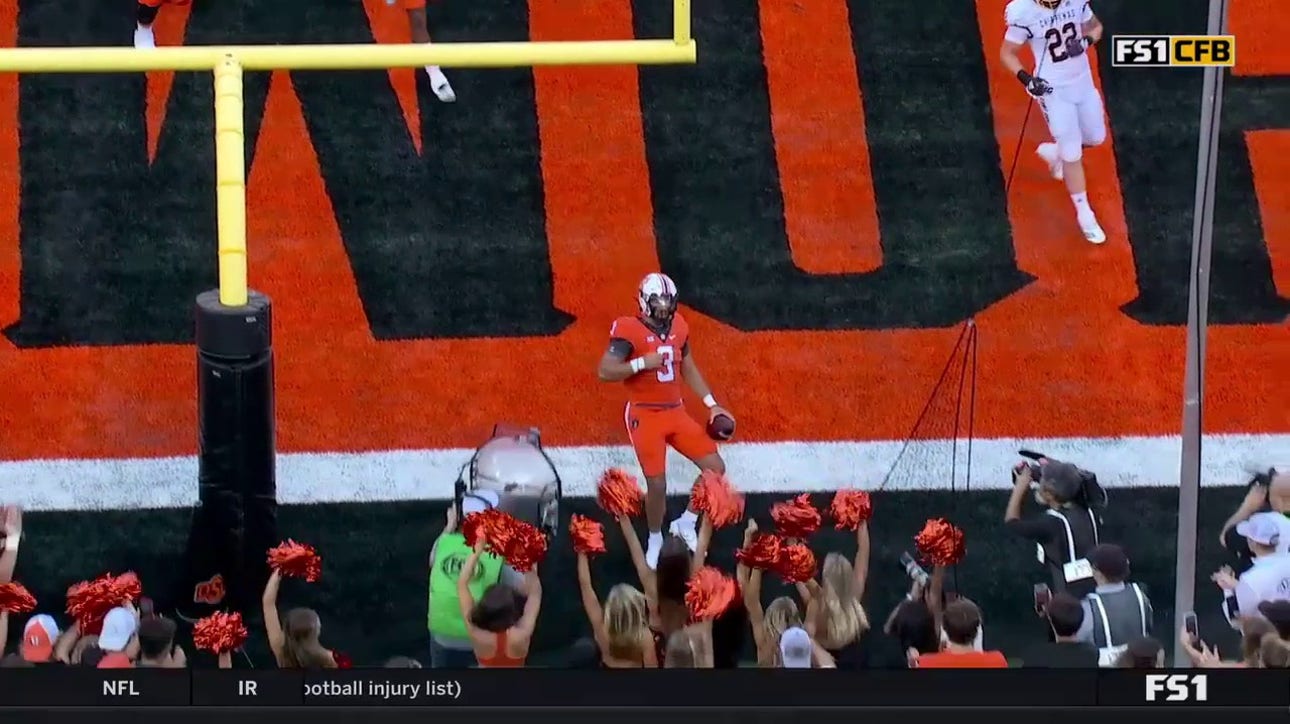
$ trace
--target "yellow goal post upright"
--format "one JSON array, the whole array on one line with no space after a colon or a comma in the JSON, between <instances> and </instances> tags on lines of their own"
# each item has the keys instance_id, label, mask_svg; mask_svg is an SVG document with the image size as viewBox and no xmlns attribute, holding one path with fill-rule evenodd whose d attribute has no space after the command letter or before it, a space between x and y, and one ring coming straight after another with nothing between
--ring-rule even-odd
<instances>
[{"instance_id":1,"label":"yellow goal post upright","mask_svg":"<svg viewBox=\"0 0 1290 724\"><path fill-rule=\"evenodd\" d=\"M673 0L673 38L596 41L443 43L427 44L383 44L226 46L161 47L144 51L127 48L0 48L0 72L39 73L112 73L162 71L213 71L215 95L219 276L220 302L226 306L246 305L248 292L246 260L242 72L274 70L361 70L421 67L427 65L462 68L487 68L542 66L696 64L698 47L691 34L691 0Z\"/></svg>"},{"instance_id":2,"label":"yellow goal post upright","mask_svg":"<svg viewBox=\"0 0 1290 724\"><path fill-rule=\"evenodd\" d=\"M596 41L167 47L145 50L130 48L0 48L0 72L37 73L118 73L160 71L207 71L213 73L219 288L199 294L196 301L198 449L198 502L191 526L182 588L175 599L183 615L198 616L222 608L255 612L268 573L265 552L277 542L276 460L271 308L269 298L248 288L243 72L278 70L364 70L423 67L484 68L547 66L696 64L698 47L692 36L690 0L673 0L673 38Z\"/></svg>"}]
</instances>

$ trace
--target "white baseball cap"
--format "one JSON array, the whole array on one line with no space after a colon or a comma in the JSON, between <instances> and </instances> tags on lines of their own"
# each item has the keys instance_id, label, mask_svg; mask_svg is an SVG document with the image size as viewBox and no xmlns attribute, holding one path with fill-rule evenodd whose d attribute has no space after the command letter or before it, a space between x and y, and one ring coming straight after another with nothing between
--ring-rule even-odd
<instances>
[{"instance_id":1,"label":"white baseball cap","mask_svg":"<svg viewBox=\"0 0 1290 724\"><path fill-rule=\"evenodd\" d=\"M106 614L98 642L98 647L107 652L123 652L138 630L138 621L135 611L131 607L121 606L113 609Z\"/></svg>"},{"instance_id":2,"label":"white baseball cap","mask_svg":"<svg viewBox=\"0 0 1290 724\"><path fill-rule=\"evenodd\" d=\"M814 645L809 635L802 627L793 627L784 631L780 638L780 651L783 668L812 668Z\"/></svg>"},{"instance_id":3,"label":"white baseball cap","mask_svg":"<svg viewBox=\"0 0 1290 724\"><path fill-rule=\"evenodd\" d=\"M1256 543L1267 546L1274 546L1278 544L1280 536L1282 515L1274 512L1264 512L1255 514L1245 521L1238 524L1236 530L1238 534Z\"/></svg>"}]
</instances>

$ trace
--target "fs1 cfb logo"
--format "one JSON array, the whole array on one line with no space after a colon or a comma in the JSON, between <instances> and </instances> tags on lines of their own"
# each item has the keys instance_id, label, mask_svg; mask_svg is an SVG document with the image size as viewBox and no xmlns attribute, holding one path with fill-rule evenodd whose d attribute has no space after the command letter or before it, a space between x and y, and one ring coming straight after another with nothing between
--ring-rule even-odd
<instances>
[{"instance_id":1,"label":"fs1 cfb logo","mask_svg":"<svg viewBox=\"0 0 1290 724\"><path fill-rule=\"evenodd\" d=\"M1145 701L1150 702L1203 702L1207 701L1208 690L1207 685L1207 675L1170 674L1172 675L1147 675L1145 681Z\"/></svg>"},{"instance_id":2,"label":"fs1 cfb logo","mask_svg":"<svg viewBox=\"0 0 1290 724\"><path fill-rule=\"evenodd\" d=\"M1202 67L1208 66L1227 67L1234 66L1236 54L1235 36L1226 35L1222 36L1112 36L1112 66L1119 67Z\"/></svg>"}]
</instances>

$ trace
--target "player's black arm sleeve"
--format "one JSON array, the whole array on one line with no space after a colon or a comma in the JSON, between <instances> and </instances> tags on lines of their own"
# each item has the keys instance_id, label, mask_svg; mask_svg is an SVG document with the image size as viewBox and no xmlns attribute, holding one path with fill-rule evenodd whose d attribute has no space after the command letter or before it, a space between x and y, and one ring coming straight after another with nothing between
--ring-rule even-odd
<instances>
[{"instance_id":1,"label":"player's black arm sleeve","mask_svg":"<svg viewBox=\"0 0 1290 724\"><path fill-rule=\"evenodd\" d=\"M611 338L609 345L599 364L598 371L598 376L601 381L614 382L626 379L634 374L629 361L635 349L629 340L618 338Z\"/></svg>"},{"instance_id":2,"label":"player's black arm sleeve","mask_svg":"<svg viewBox=\"0 0 1290 724\"><path fill-rule=\"evenodd\" d=\"M691 351L691 346L689 341L687 340L683 346L681 352L683 358L689 358Z\"/></svg>"}]
</instances>

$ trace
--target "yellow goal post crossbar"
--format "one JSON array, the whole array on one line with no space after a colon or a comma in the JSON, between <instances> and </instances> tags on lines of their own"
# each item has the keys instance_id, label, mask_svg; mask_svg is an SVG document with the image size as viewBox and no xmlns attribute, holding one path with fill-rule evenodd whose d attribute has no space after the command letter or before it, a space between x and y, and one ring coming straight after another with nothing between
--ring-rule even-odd
<instances>
[{"instance_id":1,"label":"yellow goal post crossbar","mask_svg":"<svg viewBox=\"0 0 1290 724\"><path fill-rule=\"evenodd\" d=\"M484 42L474 43L219 46L168 47L145 50L130 48L0 48L0 72L37 73L113 73L159 71L212 71L214 80L219 282L220 303L226 306L244 306L248 299L243 82L243 71L292 70L363 70L422 67L429 65L458 68L491 68L539 66L696 64L698 47L691 34L691 0L672 0L674 14L672 39L536 42Z\"/></svg>"}]
</instances>

